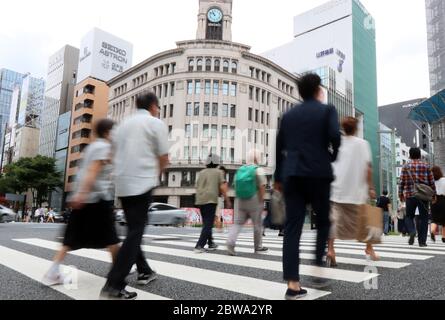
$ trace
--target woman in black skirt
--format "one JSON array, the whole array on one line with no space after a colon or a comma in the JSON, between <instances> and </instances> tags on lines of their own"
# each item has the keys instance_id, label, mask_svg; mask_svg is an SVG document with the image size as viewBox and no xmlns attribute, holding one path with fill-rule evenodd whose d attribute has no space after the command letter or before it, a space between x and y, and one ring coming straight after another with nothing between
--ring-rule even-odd
<instances>
[{"instance_id":1,"label":"woman in black skirt","mask_svg":"<svg viewBox=\"0 0 445 320\"><path fill-rule=\"evenodd\" d=\"M74 190L69 200L71 207L74 209L71 214L65 232L63 247L55 256L53 264L43 279L49 285L63 284L65 280L60 270L60 265L66 256L68 252L81 249L99 249L108 248L114 262L119 250L119 239L117 235L113 210L114 195L111 177L112 172L111 155L111 133L114 123L108 119L104 119L97 122L95 126L95 134L99 138L86 148L77 176Z\"/></svg>"},{"instance_id":2,"label":"woman in black skirt","mask_svg":"<svg viewBox=\"0 0 445 320\"><path fill-rule=\"evenodd\" d=\"M437 241L436 240L436 234L438 230L438 226L442 226L442 242L445 243L445 179L441 168L436 166L432 169L434 177L436 184L436 196L432 206L432 218L431 237L433 242Z\"/></svg>"}]
</instances>

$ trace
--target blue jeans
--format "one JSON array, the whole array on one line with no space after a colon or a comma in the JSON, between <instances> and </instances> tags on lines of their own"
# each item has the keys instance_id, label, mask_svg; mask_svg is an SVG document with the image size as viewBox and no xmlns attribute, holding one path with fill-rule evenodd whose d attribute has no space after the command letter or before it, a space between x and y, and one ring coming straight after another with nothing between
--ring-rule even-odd
<instances>
[{"instance_id":1,"label":"blue jeans","mask_svg":"<svg viewBox=\"0 0 445 320\"><path fill-rule=\"evenodd\" d=\"M426 244L428 235L428 221L429 223L428 209L429 203L426 201L422 201L415 198L408 198L406 201L406 217L405 222L408 233L412 236L416 236L416 228L414 222L416 210L418 207L420 215L419 217L418 232L418 236L419 244Z\"/></svg>"},{"instance_id":2,"label":"blue jeans","mask_svg":"<svg viewBox=\"0 0 445 320\"><path fill-rule=\"evenodd\" d=\"M387 235L389 233L390 229L390 217L389 212L385 211L384 214L384 234Z\"/></svg>"}]
</instances>

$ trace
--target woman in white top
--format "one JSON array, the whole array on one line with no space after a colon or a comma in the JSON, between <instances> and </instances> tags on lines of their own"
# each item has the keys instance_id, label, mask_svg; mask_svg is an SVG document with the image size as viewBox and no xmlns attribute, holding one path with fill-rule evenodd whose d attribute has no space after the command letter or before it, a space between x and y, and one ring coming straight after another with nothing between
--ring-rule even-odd
<instances>
[{"instance_id":1,"label":"woman in white top","mask_svg":"<svg viewBox=\"0 0 445 320\"><path fill-rule=\"evenodd\" d=\"M445 243L445 178L442 171L440 167L435 166L432 170L434 178L436 182L436 196L432 206L432 219L431 234L431 238L435 243L436 239L436 235L438 226L442 226L442 242Z\"/></svg>"},{"instance_id":2,"label":"woman in white top","mask_svg":"<svg viewBox=\"0 0 445 320\"><path fill-rule=\"evenodd\" d=\"M336 255L334 245L335 239L346 240L355 240L357 236L360 208L365 205L370 197L376 199L376 194L372 179L372 158L370 146L368 142L355 136L358 129L358 120L352 117L348 117L343 120L342 125L345 134L342 138L342 141L337 160L333 165L335 180L332 185L331 200L331 233L328 247L327 262L328 266L336 267ZM366 255L375 261L378 259L372 245L368 244L366 250Z\"/></svg>"}]
</instances>

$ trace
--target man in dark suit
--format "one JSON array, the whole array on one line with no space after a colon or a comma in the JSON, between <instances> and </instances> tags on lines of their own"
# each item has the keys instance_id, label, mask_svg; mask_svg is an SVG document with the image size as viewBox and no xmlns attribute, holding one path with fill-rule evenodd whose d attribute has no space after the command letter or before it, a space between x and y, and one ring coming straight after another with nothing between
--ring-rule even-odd
<instances>
[{"instance_id":1,"label":"man in dark suit","mask_svg":"<svg viewBox=\"0 0 445 320\"><path fill-rule=\"evenodd\" d=\"M326 105L322 103L324 95L321 85L321 80L319 76L314 74L307 74L300 79L298 85L299 91L304 103L295 107L283 116L277 139L275 183L275 188L279 191L283 191L285 196L287 221L285 231L283 251L283 264L284 278L288 283L287 300L295 300L307 295L307 291L301 288L299 270L299 252L300 240L307 210L306 206L310 204L316 213L318 234L317 238L316 265L322 267L330 228L329 214L330 210L330 188L334 178L331 163L336 160L341 141L338 115L335 107ZM321 276L315 284L324 286L325 282Z\"/></svg>"}]
</instances>

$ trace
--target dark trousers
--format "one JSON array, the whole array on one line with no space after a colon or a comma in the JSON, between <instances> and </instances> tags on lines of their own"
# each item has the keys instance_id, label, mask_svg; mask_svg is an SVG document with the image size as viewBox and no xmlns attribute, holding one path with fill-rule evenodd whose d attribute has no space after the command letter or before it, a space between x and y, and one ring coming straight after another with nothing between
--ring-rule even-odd
<instances>
[{"instance_id":1,"label":"dark trousers","mask_svg":"<svg viewBox=\"0 0 445 320\"><path fill-rule=\"evenodd\" d=\"M149 274L153 272L147 262L141 249L141 245L144 232L148 219L148 209L152 201L151 191L139 196L121 198L121 200L127 223L128 229L127 237L125 239L119 252L115 263L108 276L108 286L112 288L112 289L121 290L125 288L127 284L125 280L134 264L136 263L138 272L140 274Z\"/></svg>"},{"instance_id":2,"label":"dark trousers","mask_svg":"<svg viewBox=\"0 0 445 320\"><path fill-rule=\"evenodd\" d=\"M207 204L205 205L199 206L201 213L203 224L203 226L199 240L196 246L197 247L203 248L205 247L207 243L211 244L213 239L212 234L214 222L216 214L216 210L217 206L216 204Z\"/></svg>"},{"instance_id":3,"label":"dark trousers","mask_svg":"<svg viewBox=\"0 0 445 320\"><path fill-rule=\"evenodd\" d=\"M417 225L418 235L419 244L426 244L428 235L428 222L429 218L428 211L428 207L429 203L426 201L422 201L415 198L408 198L406 201L406 214L405 223L407 231L411 236L416 236L416 227L414 221L416 217L415 213L417 208L419 209L420 216L419 216Z\"/></svg>"},{"instance_id":4,"label":"dark trousers","mask_svg":"<svg viewBox=\"0 0 445 320\"><path fill-rule=\"evenodd\" d=\"M330 228L330 221L329 217L330 209L330 200L331 180L327 179L305 178L291 178L284 184L284 189L287 219L285 229L283 252L283 259L284 281L300 281L299 267L300 263L300 240L307 210L307 205L311 205L316 214L317 235L316 264L321 267L326 251L326 246L328 239Z\"/></svg>"}]
</instances>

